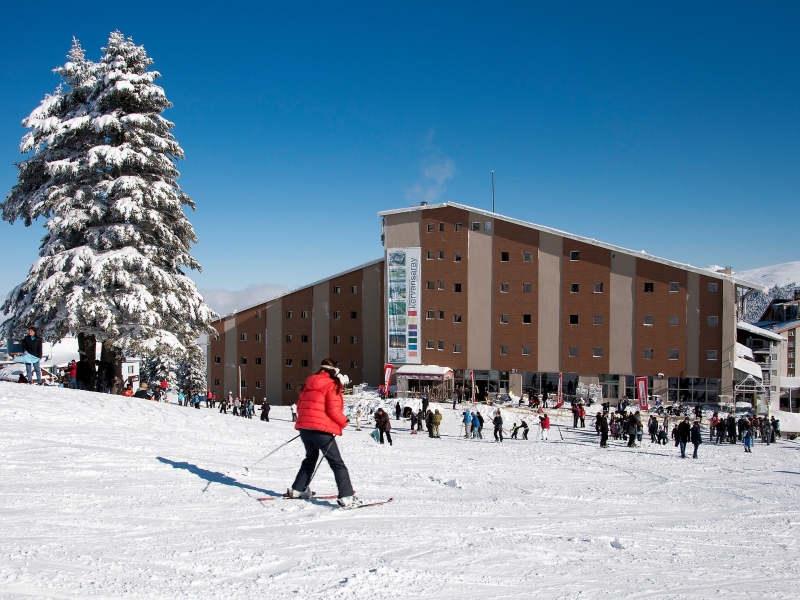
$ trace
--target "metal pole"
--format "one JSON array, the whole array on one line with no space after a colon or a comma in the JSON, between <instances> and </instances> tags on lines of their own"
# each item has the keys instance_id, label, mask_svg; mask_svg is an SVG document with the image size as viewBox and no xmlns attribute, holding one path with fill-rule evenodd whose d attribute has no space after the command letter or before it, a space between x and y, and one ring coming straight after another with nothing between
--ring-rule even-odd
<instances>
[{"instance_id":1,"label":"metal pole","mask_svg":"<svg viewBox=\"0 0 800 600\"><path fill-rule=\"evenodd\" d=\"M239 380L238 385L238 396L241 401L242 396L241 375L241 366L239 366L238 369Z\"/></svg>"},{"instance_id":2,"label":"metal pole","mask_svg":"<svg viewBox=\"0 0 800 600\"><path fill-rule=\"evenodd\" d=\"M492 211L494 214L495 210L495 201L494 180L494 172L493 169L491 173L492 183Z\"/></svg>"}]
</instances>

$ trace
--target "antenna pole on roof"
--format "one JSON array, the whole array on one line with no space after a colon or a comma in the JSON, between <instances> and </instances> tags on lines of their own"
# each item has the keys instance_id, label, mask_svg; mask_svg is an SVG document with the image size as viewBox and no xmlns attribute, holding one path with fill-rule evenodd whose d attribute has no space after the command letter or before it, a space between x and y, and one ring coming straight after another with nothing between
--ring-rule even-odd
<instances>
[{"instance_id":1,"label":"antenna pole on roof","mask_svg":"<svg viewBox=\"0 0 800 600\"><path fill-rule=\"evenodd\" d=\"M491 173L492 185L492 211L494 214L495 210L495 202L494 181L494 172L492 169Z\"/></svg>"}]
</instances>

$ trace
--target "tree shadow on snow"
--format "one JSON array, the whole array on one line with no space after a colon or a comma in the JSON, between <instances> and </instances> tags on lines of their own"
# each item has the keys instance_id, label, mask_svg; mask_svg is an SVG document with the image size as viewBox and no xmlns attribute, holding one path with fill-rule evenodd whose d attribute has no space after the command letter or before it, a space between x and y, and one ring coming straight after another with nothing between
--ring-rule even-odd
<instances>
[{"instance_id":1,"label":"tree shadow on snow","mask_svg":"<svg viewBox=\"0 0 800 600\"><path fill-rule=\"evenodd\" d=\"M206 488L212 483L216 483L239 488L245 490L251 490L267 496L276 497L282 495L273 491L263 489L240 482L233 478L222 473L208 470L187 462L178 462L158 456L157 460L176 469L182 469L191 473L208 482Z\"/></svg>"}]
</instances>

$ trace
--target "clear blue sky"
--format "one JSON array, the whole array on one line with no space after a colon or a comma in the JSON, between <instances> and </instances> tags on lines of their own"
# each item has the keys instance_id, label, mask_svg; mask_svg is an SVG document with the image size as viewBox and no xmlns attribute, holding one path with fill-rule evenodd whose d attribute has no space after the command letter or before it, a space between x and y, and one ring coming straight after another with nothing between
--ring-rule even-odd
<instances>
[{"instance_id":1,"label":"clear blue sky","mask_svg":"<svg viewBox=\"0 0 800 600\"><path fill-rule=\"evenodd\" d=\"M796 231L800 186L800 2L714 2L481 3L326 3L296 7L291 3L159 3L123 4L8 3L3 10L0 73L0 187L4 196L15 182L21 121L59 81L50 70L64 61L74 35L96 61L110 31L117 28L147 49L173 107L167 114L188 157L180 165L182 186L199 207L191 218L201 239L193 252L205 269L195 277L200 288L241 289L249 285L274 284L295 287L382 255L376 211L443 199L490 209L490 170L496 171L497 212L696 265L718 263L739 270L799 259ZM37 251L43 228L1 223L0 295L24 279Z\"/></svg>"}]
</instances>

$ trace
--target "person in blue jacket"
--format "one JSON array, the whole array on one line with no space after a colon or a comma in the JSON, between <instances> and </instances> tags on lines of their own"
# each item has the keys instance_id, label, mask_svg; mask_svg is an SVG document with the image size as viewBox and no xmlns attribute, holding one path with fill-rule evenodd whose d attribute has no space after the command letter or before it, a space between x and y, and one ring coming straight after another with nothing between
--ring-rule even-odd
<instances>
[{"instance_id":1,"label":"person in blue jacket","mask_svg":"<svg viewBox=\"0 0 800 600\"><path fill-rule=\"evenodd\" d=\"M482 435L481 431L482 427L482 424L477 412L472 414L472 424L473 438L476 437L482 440Z\"/></svg>"},{"instance_id":2,"label":"person in blue jacket","mask_svg":"<svg viewBox=\"0 0 800 600\"><path fill-rule=\"evenodd\" d=\"M463 421L465 429L465 438L469 438L473 436L471 436L473 424L473 415L471 415L469 410L465 410L464 415Z\"/></svg>"},{"instance_id":3,"label":"person in blue jacket","mask_svg":"<svg viewBox=\"0 0 800 600\"><path fill-rule=\"evenodd\" d=\"M38 385L42 385L41 364L41 358L43 353L42 348L42 339L38 336L36 328L32 326L28 328L28 336L24 337L21 342L22 350L39 360L33 363L25 363L28 382L33 385L32 373L32 369L35 371Z\"/></svg>"}]
</instances>

